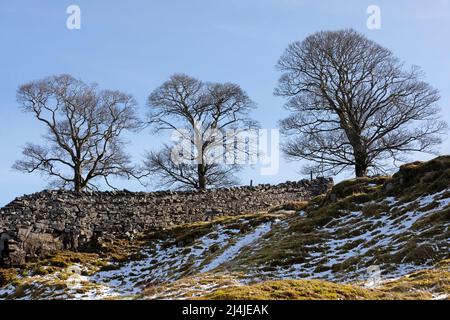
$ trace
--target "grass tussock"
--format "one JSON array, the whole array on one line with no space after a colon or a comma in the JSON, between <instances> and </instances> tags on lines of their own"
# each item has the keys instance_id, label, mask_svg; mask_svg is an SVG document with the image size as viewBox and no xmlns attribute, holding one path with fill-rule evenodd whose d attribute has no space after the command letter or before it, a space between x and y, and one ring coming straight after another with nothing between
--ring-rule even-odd
<instances>
[{"instance_id":1,"label":"grass tussock","mask_svg":"<svg viewBox=\"0 0 450 320\"><path fill-rule=\"evenodd\" d=\"M383 284L381 288L382 290L401 294L409 294L414 293L423 297L432 298L441 295L450 299L450 260L447 259L440 262L433 268L415 272L399 279L388 281Z\"/></svg>"},{"instance_id":2,"label":"grass tussock","mask_svg":"<svg viewBox=\"0 0 450 320\"><path fill-rule=\"evenodd\" d=\"M0 268L0 288L16 280L18 275L17 270L13 269L4 269Z\"/></svg>"},{"instance_id":3,"label":"grass tussock","mask_svg":"<svg viewBox=\"0 0 450 320\"><path fill-rule=\"evenodd\" d=\"M224 300L377 300L381 299L396 300L412 300L421 299L428 300L438 298L450 299L450 260L447 259L436 264L435 268L418 271L398 279L386 281L377 287L373 288L365 288L362 283L346 284L341 284L319 280L277 280L248 285L227 287L202 296L201 299Z\"/></svg>"},{"instance_id":4,"label":"grass tussock","mask_svg":"<svg viewBox=\"0 0 450 320\"><path fill-rule=\"evenodd\" d=\"M77 264L85 266L89 266L93 267L100 268L107 265L107 262L98 255L100 254L92 253L77 252L65 251L61 251L48 256L44 259L35 263L32 263L27 266L27 269L31 270L33 275L46 275L55 273L67 268L70 266Z\"/></svg>"},{"instance_id":5,"label":"grass tussock","mask_svg":"<svg viewBox=\"0 0 450 320\"><path fill-rule=\"evenodd\" d=\"M375 290L366 289L358 286L337 284L319 280L279 280L275 281L271 281L245 286L239 286L222 289L216 291L201 298L203 299L222 300L353 300L394 299L398 297L396 294Z\"/></svg>"}]
</instances>

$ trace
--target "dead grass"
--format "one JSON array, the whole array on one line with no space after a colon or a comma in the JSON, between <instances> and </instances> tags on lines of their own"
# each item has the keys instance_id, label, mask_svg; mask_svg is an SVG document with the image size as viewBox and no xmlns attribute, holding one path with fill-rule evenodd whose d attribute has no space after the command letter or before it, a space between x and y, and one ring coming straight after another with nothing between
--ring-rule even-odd
<instances>
[{"instance_id":1,"label":"dead grass","mask_svg":"<svg viewBox=\"0 0 450 320\"><path fill-rule=\"evenodd\" d=\"M203 296L202 299L221 300L364 300L387 299L399 299L400 295L390 293L376 290L372 290L352 285L344 285L318 280L280 280L278 281L269 281L253 285L232 287L218 290L210 294Z\"/></svg>"},{"instance_id":2,"label":"dead grass","mask_svg":"<svg viewBox=\"0 0 450 320\"><path fill-rule=\"evenodd\" d=\"M18 275L17 270L13 269L4 269L0 268L0 288L16 280Z\"/></svg>"},{"instance_id":3,"label":"dead grass","mask_svg":"<svg viewBox=\"0 0 450 320\"><path fill-rule=\"evenodd\" d=\"M217 290L201 297L201 299L224 300L376 300L380 299L397 300L403 300L432 299L439 296L450 299L450 260L444 260L431 269L415 272L398 279L384 282L381 286L371 289L363 287L359 284L339 284L331 282L319 280L286 280L268 281L260 283L243 286L235 286Z\"/></svg>"}]
</instances>

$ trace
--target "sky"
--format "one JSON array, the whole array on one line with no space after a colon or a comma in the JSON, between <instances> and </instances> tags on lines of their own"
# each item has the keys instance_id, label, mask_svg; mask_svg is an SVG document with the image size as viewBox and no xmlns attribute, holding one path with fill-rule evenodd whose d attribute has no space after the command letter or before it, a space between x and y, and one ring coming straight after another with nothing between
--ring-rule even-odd
<instances>
[{"instance_id":1,"label":"sky","mask_svg":"<svg viewBox=\"0 0 450 320\"><path fill-rule=\"evenodd\" d=\"M396 1L330 0L141 0L116 1L96 0L64 0L16 1L0 0L0 207L19 196L42 190L47 186L46 178L36 174L24 174L11 169L14 161L21 158L21 148L28 142L40 143L44 128L32 116L21 111L16 101L16 88L21 84L56 74L67 73L88 83L95 82L105 89L116 89L132 94L139 104L141 114L145 114L147 96L174 73L184 73L206 81L238 83L259 106L251 115L266 129L278 128L277 122L287 114L282 107L285 100L272 94L280 75L274 66L288 44L300 40L317 31L353 28L389 49L407 65L419 65L425 73L426 80L440 91L443 118L450 123L450 0L400 0ZM239 174L242 184L255 183L274 183L305 178L300 173L302 162L290 162L280 159L280 169L276 175L261 175L258 167L247 167ZM155 149L165 137L152 134L149 129L139 133L127 135L127 150L136 162L140 162L145 151ZM69 5L78 5L81 10L81 29L69 30L66 25L67 15L66 10ZM369 29L366 23L369 16L366 11L369 5L377 5L381 11L381 29ZM114 181L117 187L132 190L146 190L135 181ZM441 147L440 154L450 154L450 143L448 138ZM412 160L429 160L433 155L414 155Z\"/></svg>"}]
</instances>

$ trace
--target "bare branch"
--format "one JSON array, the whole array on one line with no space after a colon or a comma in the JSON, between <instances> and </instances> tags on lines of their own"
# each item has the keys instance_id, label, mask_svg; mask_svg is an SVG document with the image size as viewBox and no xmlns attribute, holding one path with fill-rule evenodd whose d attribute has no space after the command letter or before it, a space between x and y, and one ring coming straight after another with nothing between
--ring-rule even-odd
<instances>
[{"instance_id":1,"label":"bare branch","mask_svg":"<svg viewBox=\"0 0 450 320\"><path fill-rule=\"evenodd\" d=\"M233 175L239 168L235 165L224 165L219 159L224 155L214 154L214 149L226 143L210 132L218 131L225 135L225 130L238 129L253 129L258 127L258 123L249 117L250 112L256 105L238 85L230 83L223 84L203 82L183 74L175 74L158 88L152 92L148 99L148 105L150 109L148 114L149 124L153 126L155 131L170 130L179 134L183 139L189 143L195 155L190 159L190 163L175 164L171 158L171 147L166 145L161 152L150 152L144 165L150 175L155 175L160 177L164 185L171 187L182 188L204 189L208 186L222 186L234 184L236 180ZM235 136L227 137L233 141Z\"/></svg>"},{"instance_id":2,"label":"bare branch","mask_svg":"<svg viewBox=\"0 0 450 320\"><path fill-rule=\"evenodd\" d=\"M391 160L399 160L405 154L412 152L436 153L435 147L441 143L443 134L447 131L447 124L440 119L439 96L438 91L422 80L422 74L418 68L405 69L389 50L384 48L351 29L333 32L318 32L308 37L303 41L290 44L276 66L283 73L274 94L288 98L286 107L292 114L280 122L283 134L290 137L284 146L285 153L292 159L306 159L316 164L316 171L334 174L353 167L357 176L363 176L371 172L378 172Z\"/></svg>"},{"instance_id":3,"label":"bare branch","mask_svg":"<svg viewBox=\"0 0 450 320\"><path fill-rule=\"evenodd\" d=\"M24 159L16 162L13 167L18 170L25 172L39 172L57 179L51 185L81 191L85 189L92 189L95 185L94 180L101 177L107 181L108 176L132 177L135 169L130 163L129 156L125 154L123 150L124 144L120 137L125 130L137 130L141 125L136 116L136 103L133 97L119 91L101 90L94 84L88 85L68 75L59 75L32 82L21 86L17 93L17 99L24 111L31 113L47 127L47 134L43 137L46 141L45 147L29 144L23 150Z\"/></svg>"}]
</instances>

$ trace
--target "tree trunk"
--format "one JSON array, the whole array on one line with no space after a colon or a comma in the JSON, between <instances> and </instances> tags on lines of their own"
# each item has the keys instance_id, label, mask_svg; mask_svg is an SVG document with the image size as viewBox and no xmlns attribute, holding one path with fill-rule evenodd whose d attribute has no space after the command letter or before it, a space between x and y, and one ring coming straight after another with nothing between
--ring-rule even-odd
<instances>
[{"instance_id":1,"label":"tree trunk","mask_svg":"<svg viewBox=\"0 0 450 320\"><path fill-rule=\"evenodd\" d=\"M206 178L205 165L201 163L202 164L198 164L198 170L197 168L198 176L198 188L199 190L203 190L206 189Z\"/></svg>"},{"instance_id":2,"label":"tree trunk","mask_svg":"<svg viewBox=\"0 0 450 320\"><path fill-rule=\"evenodd\" d=\"M356 163L355 167L355 171L356 177L366 177L367 175L367 166L363 164Z\"/></svg>"},{"instance_id":3,"label":"tree trunk","mask_svg":"<svg viewBox=\"0 0 450 320\"><path fill-rule=\"evenodd\" d=\"M352 146L353 150L355 165L355 173L356 177L363 177L367 176L369 163L368 162L367 148L361 137L361 129L357 128L357 129L347 127L346 131L349 141Z\"/></svg>"},{"instance_id":4,"label":"tree trunk","mask_svg":"<svg viewBox=\"0 0 450 320\"><path fill-rule=\"evenodd\" d=\"M83 191L84 187L83 185L81 171L81 167L76 165L75 167L74 174L74 190L75 192L79 192Z\"/></svg>"},{"instance_id":5,"label":"tree trunk","mask_svg":"<svg viewBox=\"0 0 450 320\"><path fill-rule=\"evenodd\" d=\"M365 151L360 150L355 152L355 173L356 177L366 177L368 172L367 155Z\"/></svg>"}]
</instances>

